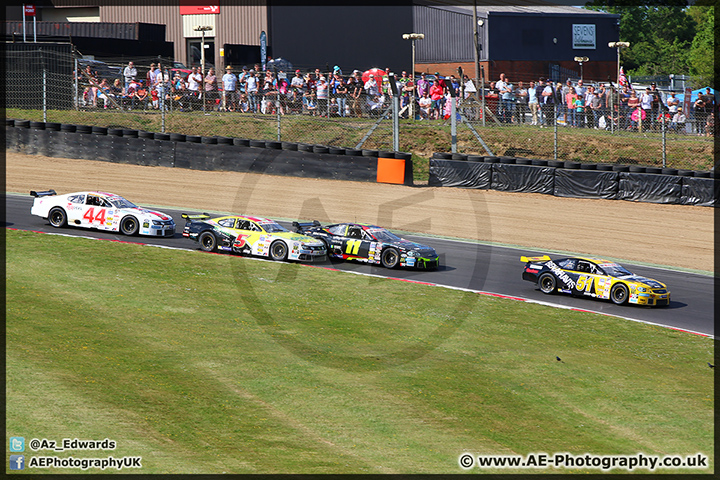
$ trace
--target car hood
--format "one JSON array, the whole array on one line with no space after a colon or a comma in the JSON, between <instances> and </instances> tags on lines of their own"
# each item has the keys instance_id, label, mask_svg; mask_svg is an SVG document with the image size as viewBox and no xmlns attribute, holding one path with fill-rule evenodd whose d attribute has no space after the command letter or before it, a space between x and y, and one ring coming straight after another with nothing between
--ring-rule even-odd
<instances>
[{"instance_id":1,"label":"car hood","mask_svg":"<svg viewBox=\"0 0 720 480\"><path fill-rule=\"evenodd\" d=\"M148 217L152 220L173 221L172 217L168 215L161 212L146 209L138 207L133 208L124 208L119 210L126 212L131 212L144 217Z\"/></svg>"},{"instance_id":2,"label":"car hood","mask_svg":"<svg viewBox=\"0 0 720 480\"><path fill-rule=\"evenodd\" d=\"M422 256L432 256L436 255L436 251L431 247L404 239L398 242L394 242L394 246L395 245L407 250L416 252Z\"/></svg>"},{"instance_id":3,"label":"car hood","mask_svg":"<svg viewBox=\"0 0 720 480\"><path fill-rule=\"evenodd\" d=\"M322 241L316 239L308 236L292 232L275 232L269 235L281 238L291 241L296 242L300 242L309 245L324 245Z\"/></svg>"},{"instance_id":4,"label":"car hood","mask_svg":"<svg viewBox=\"0 0 720 480\"><path fill-rule=\"evenodd\" d=\"M627 275L619 278L626 281L642 284L648 287L657 289L658 288L667 288L666 285L656 280L637 275Z\"/></svg>"}]
</instances>

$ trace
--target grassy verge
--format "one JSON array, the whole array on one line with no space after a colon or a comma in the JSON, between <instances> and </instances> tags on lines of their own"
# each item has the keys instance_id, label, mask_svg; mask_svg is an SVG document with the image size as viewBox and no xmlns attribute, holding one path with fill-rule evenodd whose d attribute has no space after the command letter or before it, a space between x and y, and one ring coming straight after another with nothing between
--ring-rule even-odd
<instances>
[{"instance_id":1,"label":"grassy verge","mask_svg":"<svg viewBox=\"0 0 720 480\"><path fill-rule=\"evenodd\" d=\"M661 134L654 132L635 133L629 132L610 133L605 131L558 127L557 159L583 162L633 164L700 170L710 170L714 164L714 143L712 138L671 134L666 135L665 165L662 156L663 140ZM284 115L280 121L280 139L286 141L328 145L351 148L361 145L368 149L393 150L392 122L386 119L366 138L378 119L366 118L325 118L302 115ZM223 136L268 140L278 140L278 121L276 116L228 113L176 112L165 116L164 131L198 135ZM485 128L477 123L473 125L493 155L548 159L555 157L555 133L553 129L526 125L498 126L489 121ZM413 153L415 181L428 181L428 160L434 152L451 152L451 121L417 121L400 119L399 150ZM138 129L159 132L163 127L163 119L158 112L110 111L51 111L47 115L48 121ZM465 154L488 155L483 145L467 126L457 123L457 151ZM32 110L8 109L5 117L38 120L43 120L42 111Z\"/></svg>"},{"instance_id":2,"label":"grassy verge","mask_svg":"<svg viewBox=\"0 0 720 480\"><path fill-rule=\"evenodd\" d=\"M56 439L69 438L117 440L114 457L141 455L144 473L462 473L457 464L460 453L513 454L569 452L575 454L708 454L713 468L713 372L705 364L714 357L711 339L612 318L481 296L463 292L294 265L255 261L248 259L7 230L7 436ZM64 457L103 457L103 452L42 453ZM535 469L531 473L599 471ZM58 468L34 473L70 473Z\"/></svg>"}]
</instances>

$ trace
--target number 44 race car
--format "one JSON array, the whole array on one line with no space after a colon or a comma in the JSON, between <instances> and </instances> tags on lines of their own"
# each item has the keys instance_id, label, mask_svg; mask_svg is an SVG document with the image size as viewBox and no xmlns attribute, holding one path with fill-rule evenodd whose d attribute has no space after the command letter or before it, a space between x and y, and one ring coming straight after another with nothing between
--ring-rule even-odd
<instances>
[{"instance_id":1,"label":"number 44 race car","mask_svg":"<svg viewBox=\"0 0 720 480\"><path fill-rule=\"evenodd\" d=\"M611 261L595 258L564 258L553 261L548 255L537 257L521 257L521 261L526 263L521 278L537 284L542 293L551 294L557 291L573 295L607 299L618 305L633 304L651 306L668 306L670 302L670 293L665 284L632 273L623 267Z\"/></svg>"},{"instance_id":2,"label":"number 44 race car","mask_svg":"<svg viewBox=\"0 0 720 480\"><path fill-rule=\"evenodd\" d=\"M175 233L175 224L172 217L163 213L140 208L119 195L101 192L79 192L61 195L57 195L54 190L37 192L32 190L30 194L35 198L31 210L31 214L47 219L52 226L57 228L64 227L68 225L81 227L120 232L126 235L133 235L137 234L154 236L173 237Z\"/></svg>"}]
</instances>

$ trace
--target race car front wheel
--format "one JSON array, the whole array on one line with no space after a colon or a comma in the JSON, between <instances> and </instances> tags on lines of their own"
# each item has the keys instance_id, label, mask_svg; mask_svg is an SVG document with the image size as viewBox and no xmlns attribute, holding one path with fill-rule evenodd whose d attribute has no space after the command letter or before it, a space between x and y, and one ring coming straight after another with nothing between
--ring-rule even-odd
<instances>
[{"instance_id":1,"label":"race car front wheel","mask_svg":"<svg viewBox=\"0 0 720 480\"><path fill-rule=\"evenodd\" d=\"M203 251L211 252L215 251L217 245L217 241L215 236L210 232L205 231L199 236L198 241L200 246Z\"/></svg>"},{"instance_id":2,"label":"race car front wheel","mask_svg":"<svg viewBox=\"0 0 720 480\"><path fill-rule=\"evenodd\" d=\"M138 232L139 228L139 224L136 218L132 216L128 216L123 218L120 225L120 229L122 233L129 236L134 235Z\"/></svg>"},{"instance_id":3,"label":"race car front wheel","mask_svg":"<svg viewBox=\"0 0 720 480\"><path fill-rule=\"evenodd\" d=\"M610 297L613 302L618 305L622 305L628 302L629 294L627 286L621 283L616 283L612 288L610 293Z\"/></svg>"},{"instance_id":4,"label":"race car front wheel","mask_svg":"<svg viewBox=\"0 0 720 480\"><path fill-rule=\"evenodd\" d=\"M381 256L381 261L383 266L390 269L394 268L398 265L400 258L397 250L393 248L389 248L384 250Z\"/></svg>"},{"instance_id":5,"label":"race car front wheel","mask_svg":"<svg viewBox=\"0 0 720 480\"><path fill-rule=\"evenodd\" d=\"M288 251L286 244L281 241L276 241L271 245L270 250L270 255L273 260L279 261L286 260Z\"/></svg>"},{"instance_id":6,"label":"race car front wheel","mask_svg":"<svg viewBox=\"0 0 720 480\"><path fill-rule=\"evenodd\" d=\"M58 228L63 227L67 225L67 216L65 211L61 208L56 207L50 210L48 218L50 224L54 227Z\"/></svg>"},{"instance_id":7,"label":"race car front wheel","mask_svg":"<svg viewBox=\"0 0 720 480\"><path fill-rule=\"evenodd\" d=\"M551 294L555 292L557 286L557 282L555 277L550 273L545 273L540 276L538 281L538 285L541 291L546 294Z\"/></svg>"}]
</instances>

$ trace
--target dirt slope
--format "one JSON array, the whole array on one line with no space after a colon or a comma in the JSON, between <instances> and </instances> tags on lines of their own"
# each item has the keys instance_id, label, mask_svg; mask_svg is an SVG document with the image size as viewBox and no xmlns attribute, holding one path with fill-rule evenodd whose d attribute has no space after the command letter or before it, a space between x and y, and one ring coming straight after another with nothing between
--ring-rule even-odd
<instances>
[{"instance_id":1,"label":"dirt slope","mask_svg":"<svg viewBox=\"0 0 720 480\"><path fill-rule=\"evenodd\" d=\"M7 151L6 156L6 192L28 193L32 189L54 189L59 193L86 190L98 190L119 193L137 204L181 207L193 212L212 211L241 213L285 219L319 220L329 222L354 221L379 224L388 228L525 246L538 250L548 249L576 252L709 271L713 271L713 209L706 207L655 204L621 201L560 198L546 195L420 186L414 187L367 183L308 179L229 172L213 172L116 164L105 162L23 155Z\"/></svg>"}]
</instances>

